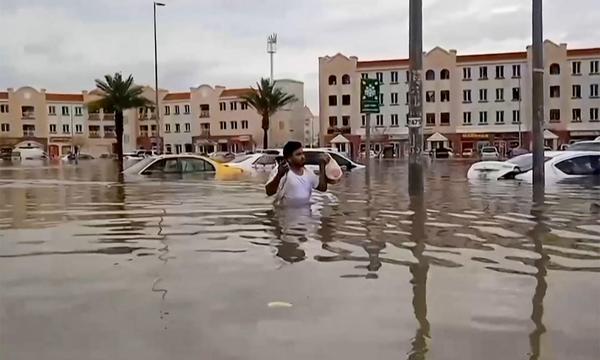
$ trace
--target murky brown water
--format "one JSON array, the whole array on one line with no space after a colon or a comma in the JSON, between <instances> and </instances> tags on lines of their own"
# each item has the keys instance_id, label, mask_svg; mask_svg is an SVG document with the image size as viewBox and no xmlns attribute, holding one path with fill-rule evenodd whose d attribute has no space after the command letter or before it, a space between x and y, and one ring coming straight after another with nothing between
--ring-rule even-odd
<instances>
[{"instance_id":1,"label":"murky brown water","mask_svg":"<svg viewBox=\"0 0 600 360\"><path fill-rule=\"evenodd\" d=\"M98 161L74 166L0 168L0 360L161 359L600 359L600 187L591 184L553 186L548 189L545 205L532 210L530 186L514 182L471 184L465 181L466 164L441 162L428 166L425 199L408 199L405 161L375 164L370 172L354 171L309 211L273 211L258 179L243 183L191 178L117 183L112 163ZM293 307L268 307L274 301L290 303Z\"/></svg>"}]
</instances>

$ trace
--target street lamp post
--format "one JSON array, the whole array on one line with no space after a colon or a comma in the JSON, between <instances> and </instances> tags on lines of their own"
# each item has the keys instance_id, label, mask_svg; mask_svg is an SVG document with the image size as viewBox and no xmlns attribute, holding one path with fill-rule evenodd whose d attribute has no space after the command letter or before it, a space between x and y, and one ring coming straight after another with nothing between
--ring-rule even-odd
<instances>
[{"instance_id":1,"label":"street lamp post","mask_svg":"<svg viewBox=\"0 0 600 360\"><path fill-rule=\"evenodd\" d=\"M158 6L163 7L166 5L163 3L157 2L153 2L154 36L154 55L155 89L155 111L154 111L156 119L156 133L157 151L162 154L163 152L162 142L160 138L160 122L159 99L158 76L157 51L157 30L156 13L156 9Z\"/></svg>"},{"instance_id":2,"label":"street lamp post","mask_svg":"<svg viewBox=\"0 0 600 360\"><path fill-rule=\"evenodd\" d=\"M276 53L277 49L277 35L278 34L274 33L270 35L269 34L267 41L267 51L270 55L270 78L271 84L274 84L274 54Z\"/></svg>"}]
</instances>

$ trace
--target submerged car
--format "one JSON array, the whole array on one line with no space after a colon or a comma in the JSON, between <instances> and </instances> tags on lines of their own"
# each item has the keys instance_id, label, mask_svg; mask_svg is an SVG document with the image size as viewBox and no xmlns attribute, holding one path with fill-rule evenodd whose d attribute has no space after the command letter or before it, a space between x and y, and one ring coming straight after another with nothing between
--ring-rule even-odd
<instances>
[{"instance_id":1,"label":"submerged car","mask_svg":"<svg viewBox=\"0 0 600 360\"><path fill-rule=\"evenodd\" d=\"M560 151L549 151L544 153L545 169L545 174L547 181L557 181L570 178L585 176L600 176L600 152ZM471 180L502 180L511 179L530 180L532 176L533 160L533 155L529 153L515 157L503 162L499 161L483 161L473 164L467 172L467 178Z\"/></svg>"},{"instance_id":2,"label":"submerged car","mask_svg":"<svg viewBox=\"0 0 600 360\"><path fill-rule=\"evenodd\" d=\"M133 175L159 177L172 175L195 174L214 174L216 178L221 179L237 178L248 174L243 169L224 164L218 163L206 157L190 154L180 154L176 155L164 155L143 159L122 172L126 175Z\"/></svg>"}]
</instances>

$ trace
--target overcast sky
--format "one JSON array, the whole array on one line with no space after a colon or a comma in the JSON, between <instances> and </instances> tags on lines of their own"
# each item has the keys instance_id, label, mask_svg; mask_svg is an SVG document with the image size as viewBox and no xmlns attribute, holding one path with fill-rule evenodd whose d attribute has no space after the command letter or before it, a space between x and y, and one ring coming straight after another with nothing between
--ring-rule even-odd
<instances>
[{"instance_id":1,"label":"overcast sky","mask_svg":"<svg viewBox=\"0 0 600 360\"><path fill-rule=\"evenodd\" d=\"M275 71L277 78L291 78L304 81L307 104L318 113L318 57L338 53L358 56L360 60L406 57L408 52L408 0L165 0L168 6L158 9L160 86L174 91L183 90L202 84L242 87L252 85L262 76L268 76L269 64L266 52L266 36L273 32L279 33L279 50L276 56ZM92 88L94 78L118 71L132 73L139 84L153 84L152 0L0 0L0 22L3 32L0 48L0 89L29 85L54 91L79 91ZM530 41L531 0L424 0L424 50L437 46L458 49L458 54L523 50ZM600 47L600 0L545 0L545 37L556 42L566 42L572 47Z\"/></svg>"}]
</instances>

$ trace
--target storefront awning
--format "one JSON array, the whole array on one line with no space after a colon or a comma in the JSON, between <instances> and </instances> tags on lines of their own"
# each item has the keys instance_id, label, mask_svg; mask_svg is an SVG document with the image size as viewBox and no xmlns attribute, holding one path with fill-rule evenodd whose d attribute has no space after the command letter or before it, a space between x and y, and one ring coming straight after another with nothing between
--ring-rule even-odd
<instances>
[{"instance_id":1,"label":"storefront awning","mask_svg":"<svg viewBox=\"0 0 600 360\"><path fill-rule=\"evenodd\" d=\"M338 135L329 142L332 144L346 144L351 142L347 139L347 138L340 134Z\"/></svg>"},{"instance_id":2,"label":"storefront awning","mask_svg":"<svg viewBox=\"0 0 600 360\"><path fill-rule=\"evenodd\" d=\"M544 134L544 139L547 140L552 140L560 138L557 135L550 131L546 129L543 134Z\"/></svg>"},{"instance_id":3,"label":"storefront awning","mask_svg":"<svg viewBox=\"0 0 600 360\"><path fill-rule=\"evenodd\" d=\"M427 139L427 142L443 142L448 141L448 138L447 138L438 132L437 132L431 136Z\"/></svg>"}]
</instances>

